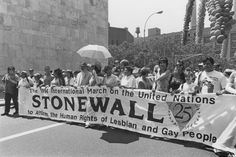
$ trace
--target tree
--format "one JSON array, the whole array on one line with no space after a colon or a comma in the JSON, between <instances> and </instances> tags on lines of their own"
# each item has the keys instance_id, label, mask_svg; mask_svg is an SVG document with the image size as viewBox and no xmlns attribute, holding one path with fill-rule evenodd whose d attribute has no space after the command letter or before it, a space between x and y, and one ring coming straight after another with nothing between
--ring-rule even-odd
<instances>
[{"instance_id":1,"label":"tree","mask_svg":"<svg viewBox=\"0 0 236 157\"><path fill-rule=\"evenodd\" d=\"M205 16L206 8L206 0L200 0L199 8L198 19L196 30L196 44L201 44L202 42L203 35L204 25Z\"/></svg>"},{"instance_id":2,"label":"tree","mask_svg":"<svg viewBox=\"0 0 236 157\"><path fill-rule=\"evenodd\" d=\"M191 22L191 18L194 5L195 0L188 0L187 6L186 7L186 11L184 21L184 26L183 30L182 43L184 46L187 42L188 35L189 29L189 23Z\"/></svg>"}]
</instances>

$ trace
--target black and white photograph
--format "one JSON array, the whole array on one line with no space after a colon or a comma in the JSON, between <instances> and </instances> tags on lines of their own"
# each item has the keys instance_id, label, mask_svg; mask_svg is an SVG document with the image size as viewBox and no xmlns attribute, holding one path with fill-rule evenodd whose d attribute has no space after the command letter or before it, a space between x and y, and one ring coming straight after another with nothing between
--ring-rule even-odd
<instances>
[{"instance_id":1,"label":"black and white photograph","mask_svg":"<svg viewBox=\"0 0 236 157\"><path fill-rule=\"evenodd\" d=\"M0 0L0 157L6 157L236 157L236 0Z\"/></svg>"}]
</instances>

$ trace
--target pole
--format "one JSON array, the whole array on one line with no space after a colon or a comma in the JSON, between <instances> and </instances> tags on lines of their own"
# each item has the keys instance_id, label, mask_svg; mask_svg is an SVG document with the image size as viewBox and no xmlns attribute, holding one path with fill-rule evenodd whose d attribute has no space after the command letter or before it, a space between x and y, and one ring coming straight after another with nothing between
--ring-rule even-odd
<instances>
[{"instance_id":1,"label":"pole","mask_svg":"<svg viewBox=\"0 0 236 157\"><path fill-rule=\"evenodd\" d=\"M144 44L146 42L145 37L146 25L148 21L153 15L158 14L162 14L164 12L162 11L157 11L159 12L155 12L150 15L149 16L146 20L144 26Z\"/></svg>"}]
</instances>

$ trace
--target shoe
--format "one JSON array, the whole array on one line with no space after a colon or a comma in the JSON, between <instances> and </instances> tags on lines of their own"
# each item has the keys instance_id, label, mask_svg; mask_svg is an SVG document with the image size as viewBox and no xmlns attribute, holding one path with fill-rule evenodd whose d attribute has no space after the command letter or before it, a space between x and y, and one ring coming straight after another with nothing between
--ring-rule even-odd
<instances>
[{"instance_id":1,"label":"shoe","mask_svg":"<svg viewBox=\"0 0 236 157\"><path fill-rule=\"evenodd\" d=\"M18 112L14 112L13 115L14 116L18 116L20 114Z\"/></svg>"},{"instance_id":2,"label":"shoe","mask_svg":"<svg viewBox=\"0 0 236 157\"><path fill-rule=\"evenodd\" d=\"M6 116L4 115L8 116L10 114L8 113L5 113L1 114L1 116Z\"/></svg>"}]
</instances>

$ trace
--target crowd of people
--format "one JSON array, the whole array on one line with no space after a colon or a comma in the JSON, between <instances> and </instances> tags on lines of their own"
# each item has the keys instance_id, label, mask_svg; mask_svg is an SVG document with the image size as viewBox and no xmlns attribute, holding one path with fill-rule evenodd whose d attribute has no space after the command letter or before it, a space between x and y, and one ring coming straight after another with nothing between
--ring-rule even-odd
<instances>
[{"instance_id":1,"label":"crowd of people","mask_svg":"<svg viewBox=\"0 0 236 157\"><path fill-rule=\"evenodd\" d=\"M49 66L46 66L44 70L44 74L34 73L34 69L30 69L27 71L17 72L14 66L8 67L7 72L3 77L2 80L5 84L5 112L1 115L8 115L10 110L10 103L12 99L15 109L14 115L18 115L18 91L24 88L35 87L33 88L60 86L70 86L76 88L80 86L101 86L103 85L112 88L117 86L121 88L138 89L143 89L155 91L166 92L173 94L196 94L201 93L232 94L236 94L236 72L231 69L225 69L223 73L217 64L215 63L213 58L207 57L194 69L184 66L184 61L177 61L172 72L168 67L168 59L164 57L159 59L158 63L152 70L149 67L137 68L134 71L134 67L130 65L129 61L124 59L120 61L116 60L115 61L113 66L108 65L103 68L98 64L91 65L83 62L80 67L80 71L62 70L59 68L52 71Z\"/></svg>"}]
</instances>

